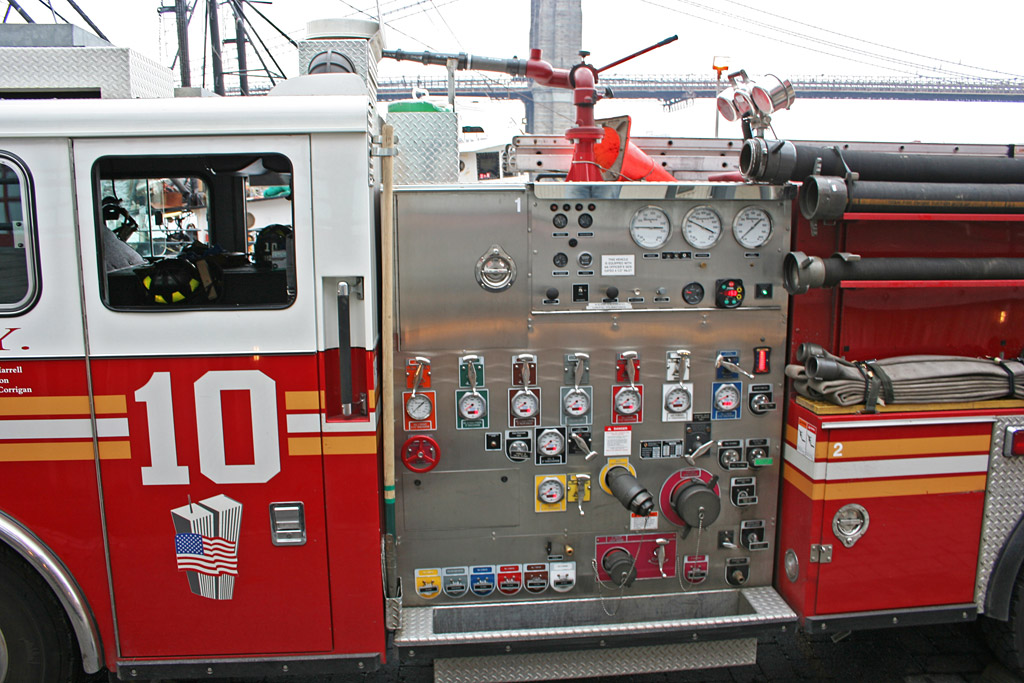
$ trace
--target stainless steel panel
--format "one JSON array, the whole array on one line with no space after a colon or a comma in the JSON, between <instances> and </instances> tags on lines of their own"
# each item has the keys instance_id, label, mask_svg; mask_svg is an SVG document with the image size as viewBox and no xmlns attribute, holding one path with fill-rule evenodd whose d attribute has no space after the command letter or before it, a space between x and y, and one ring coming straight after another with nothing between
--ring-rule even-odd
<instances>
[{"instance_id":1,"label":"stainless steel panel","mask_svg":"<svg viewBox=\"0 0 1024 683\"><path fill-rule=\"evenodd\" d=\"M1020 517L1020 493L1024 488L1024 458L1003 456L1003 446L1007 427L1014 425L1024 428L1024 421L1019 417L1004 417L995 419L993 426L986 497L975 594L975 603L980 613L984 611L986 594L993 566Z\"/></svg>"},{"instance_id":2,"label":"stainless steel panel","mask_svg":"<svg viewBox=\"0 0 1024 683\"><path fill-rule=\"evenodd\" d=\"M528 325L527 218L525 190L521 186L515 189L440 191L401 189L396 194L396 219L397 225L399 350L412 349L427 351L494 348L526 345ZM485 291L476 281L475 270L478 261L493 245L498 245L516 261L519 273L512 287L500 292Z\"/></svg>"},{"instance_id":3,"label":"stainless steel panel","mask_svg":"<svg viewBox=\"0 0 1024 683\"><path fill-rule=\"evenodd\" d=\"M499 469L431 473L406 477L401 481L405 530L422 532L507 527L519 524L520 499L517 495L520 474L517 469Z\"/></svg>"},{"instance_id":4,"label":"stainless steel panel","mask_svg":"<svg viewBox=\"0 0 1024 683\"><path fill-rule=\"evenodd\" d=\"M423 609L431 642L473 642L506 636L524 640L580 634L652 629L702 628L792 617L771 587L782 436L781 407L758 415L750 409L753 386L782 402L788 298L782 285L782 263L791 231L791 188L726 184L546 184L521 187L400 189L396 194L399 251L396 416L404 414L405 362L417 355L431 360L431 387L436 396L436 425L397 423L394 437L399 446L413 435L435 438L441 454L437 468L419 475L399 466L399 568L405 587L402 646L418 642L417 611ZM508 594L447 593L415 582L433 580L422 569L505 567L510 579ZM480 355L489 404L486 428L465 428L456 415L460 355ZM693 476L717 480L720 515L688 529L671 508L672 492L692 484ZM614 459L623 459L654 498L656 516L634 517L600 483ZM576 582L569 591L515 589L517 565L575 562ZM474 279L472 266L494 244L517 262L517 280L506 292L485 292ZM589 354L589 372L581 387L593 398L585 425L566 428L560 397L575 384L567 356ZM722 218L723 234L715 245L698 251L685 242L680 227L689 210L708 205ZM769 241L755 249L743 248L732 234L732 219L750 205L768 211L774 227ZM630 237L629 222L644 207L660 208L671 223L663 246L644 250ZM640 360L635 382L644 393L640 420L616 414L612 398L630 383L616 366L623 353L633 351ZM524 384L512 367L519 354L536 355L536 372L527 383L541 401L538 415L524 420L511 413L509 400ZM681 381L671 377L680 350L688 351L692 410L678 417L663 407L665 395ZM538 498L538 483L551 477L568 484L580 473L591 477L590 499L581 504L568 498L545 502ZM588 461L577 447L556 458L536 451L538 438L544 432L565 436L584 429L596 456ZM630 586L615 586L600 567L603 556L622 545L639 575ZM757 347L772 349L770 369L754 376L719 377L718 355L736 354L739 366L751 373ZM718 459L721 449L764 447L770 460L731 470ZM747 296L736 309L716 306L714 289L718 280L742 280ZM739 410L715 410L714 394L723 382L740 390ZM681 452L708 428L715 445L690 465ZM696 584L682 578L690 556L706 556L707 577ZM751 611L738 596L761 595L762 588L783 608ZM733 478L755 483L757 500L730 495ZM510 440L530 442L531 456L519 462L505 453ZM700 283L706 291L700 303L687 303L681 296L684 285ZM499 470L519 474L498 486L481 475ZM743 545L741 528L763 530L763 540ZM434 634L434 612L448 623L450 633ZM609 285L619 289L618 301L605 302ZM583 251L593 256L593 269L580 265ZM612 255L613 268L601 270L603 255ZM458 511L454 517L436 512L440 506ZM587 283L586 297L572 285Z\"/></svg>"},{"instance_id":5,"label":"stainless steel panel","mask_svg":"<svg viewBox=\"0 0 1024 683\"><path fill-rule=\"evenodd\" d=\"M434 661L435 683L477 683L519 681L541 681L560 680L749 665L756 662L756 638L721 641L608 649L484 657L441 659Z\"/></svg>"},{"instance_id":6,"label":"stainless steel panel","mask_svg":"<svg viewBox=\"0 0 1024 683\"><path fill-rule=\"evenodd\" d=\"M394 161L394 178L397 185L434 185L458 182L459 167L458 144L458 119L455 112L388 112L387 122L393 126L397 142L398 153Z\"/></svg>"}]
</instances>

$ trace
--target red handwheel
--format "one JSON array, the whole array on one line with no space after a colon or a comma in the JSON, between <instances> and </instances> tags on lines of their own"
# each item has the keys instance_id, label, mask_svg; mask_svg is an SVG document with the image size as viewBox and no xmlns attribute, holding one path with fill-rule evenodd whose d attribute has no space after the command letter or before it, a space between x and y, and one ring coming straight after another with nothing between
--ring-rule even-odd
<instances>
[{"instance_id":1,"label":"red handwheel","mask_svg":"<svg viewBox=\"0 0 1024 683\"><path fill-rule=\"evenodd\" d=\"M440 449L438 443L430 436L418 435L407 439L401 449L401 458L404 465L413 472L422 473L430 471L440 462Z\"/></svg>"}]
</instances>

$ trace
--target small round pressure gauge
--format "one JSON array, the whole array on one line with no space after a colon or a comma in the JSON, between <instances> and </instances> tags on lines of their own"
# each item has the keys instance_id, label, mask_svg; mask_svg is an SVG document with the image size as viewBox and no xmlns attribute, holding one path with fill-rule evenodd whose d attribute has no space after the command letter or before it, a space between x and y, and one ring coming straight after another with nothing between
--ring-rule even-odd
<instances>
[{"instance_id":1,"label":"small round pressure gauge","mask_svg":"<svg viewBox=\"0 0 1024 683\"><path fill-rule=\"evenodd\" d=\"M640 209L630 218L629 229L630 236L637 245L643 249L651 250L661 248L669 239L671 232L671 222L664 210L654 206L648 206Z\"/></svg>"},{"instance_id":2,"label":"small round pressure gauge","mask_svg":"<svg viewBox=\"0 0 1024 683\"><path fill-rule=\"evenodd\" d=\"M697 249L707 249L715 245L721 237L723 229L722 221L718 213L708 206L698 206L693 208L686 214L682 226L682 233L685 240L693 247Z\"/></svg>"},{"instance_id":3,"label":"small round pressure gauge","mask_svg":"<svg viewBox=\"0 0 1024 683\"><path fill-rule=\"evenodd\" d=\"M433 407L429 398L423 394L413 394L407 399L405 408L407 416L412 420L422 421L428 419L432 413Z\"/></svg>"},{"instance_id":4,"label":"small round pressure gauge","mask_svg":"<svg viewBox=\"0 0 1024 683\"><path fill-rule=\"evenodd\" d=\"M586 392L580 389L572 389L566 393L563 399L563 409L566 415L574 417L579 417L585 415L590 409L590 397Z\"/></svg>"},{"instance_id":5,"label":"small round pressure gauge","mask_svg":"<svg viewBox=\"0 0 1024 683\"><path fill-rule=\"evenodd\" d=\"M541 433L538 438L537 445L539 452L545 455L559 455L564 451L565 445L565 439L562 433L554 429L548 429Z\"/></svg>"},{"instance_id":6,"label":"small round pressure gauge","mask_svg":"<svg viewBox=\"0 0 1024 683\"><path fill-rule=\"evenodd\" d=\"M682 289L682 297L687 304L694 305L699 304L702 300L705 294L705 290L701 284L697 282L691 282Z\"/></svg>"},{"instance_id":7,"label":"small round pressure gauge","mask_svg":"<svg viewBox=\"0 0 1024 683\"><path fill-rule=\"evenodd\" d=\"M470 420L482 419L487 414L486 403L482 395L475 393L467 393L461 397L458 403L458 410L460 415L463 419Z\"/></svg>"},{"instance_id":8,"label":"small round pressure gauge","mask_svg":"<svg viewBox=\"0 0 1024 683\"><path fill-rule=\"evenodd\" d=\"M740 397L739 392L736 386L732 384L723 384L714 392L714 405L717 410L724 412L730 412L736 410L739 405Z\"/></svg>"},{"instance_id":9,"label":"small round pressure gauge","mask_svg":"<svg viewBox=\"0 0 1024 683\"><path fill-rule=\"evenodd\" d=\"M540 502L548 504L556 504L562 501L565 495L565 486L560 480L554 477L547 477L540 482L537 488L537 497Z\"/></svg>"},{"instance_id":10,"label":"small round pressure gauge","mask_svg":"<svg viewBox=\"0 0 1024 683\"><path fill-rule=\"evenodd\" d=\"M669 389L665 396L665 408L669 413L680 414L685 412L691 407L691 396L689 390L682 386L678 386Z\"/></svg>"},{"instance_id":11,"label":"small round pressure gauge","mask_svg":"<svg viewBox=\"0 0 1024 683\"><path fill-rule=\"evenodd\" d=\"M772 235L772 223L769 214L762 208L755 206L750 206L743 209L738 213L733 222L733 233L736 240L741 246L750 249L761 247L768 242Z\"/></svg>"},{"instance_id":12,"label":"small round pressure gauge","mask_svg":"<svg viewBox=\"0 0 1024 683\"><path fill-rule=\"evenodd\" d=\"M632 387L624 387L615 395L614 402L614 410L621 415L630 416L639 412L641 405L641 396L638 390Z\"/></svg>"},{"instance_id":13,"label":"small round pressure gauge","mask_svg":"<svg viewBox=\"0 0 1024 683\"><path fill-rule=\"evenodd\" d=\"M527 390L520 390L511 398L511 411L513 415L519 418L531 418L535 416L539 409L539 401L536 395Z\"/></svg>"}]
</instances>

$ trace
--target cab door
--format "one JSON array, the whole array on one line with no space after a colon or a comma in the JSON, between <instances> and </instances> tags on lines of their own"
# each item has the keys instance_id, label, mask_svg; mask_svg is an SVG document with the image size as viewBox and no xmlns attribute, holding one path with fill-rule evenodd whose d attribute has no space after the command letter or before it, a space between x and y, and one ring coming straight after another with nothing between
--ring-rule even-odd
<instances>
[{"instance_id":1,"label":"cab door","mask_svg":"<svg viewBox=\"0 0 1024 683\"><path fill-rule=\"evenodd\" d=\"M319 420L301 419L304 413L318 410L319 384L313 267L309 137L305 136L192 137L75 140L73 144L92 395L118 405L129 426L116 456L99 460L120 658L187 657L329 651L332 643L325 528L323 467Z\"/></svg>"}]
</instances>

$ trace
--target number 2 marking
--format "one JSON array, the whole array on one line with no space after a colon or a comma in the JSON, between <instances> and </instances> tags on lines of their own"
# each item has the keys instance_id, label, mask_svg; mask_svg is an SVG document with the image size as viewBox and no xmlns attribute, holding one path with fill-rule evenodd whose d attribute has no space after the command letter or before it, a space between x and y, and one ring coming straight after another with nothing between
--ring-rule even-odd
<instances>
[{"instance_id":1,"label":"number 2 marking","mask_svg":"<svg viewBox=\"0 0 1024 683\"><path fill-rule=\"evenodd\" d=\"M838 442L833 444L833 457L839 458L843 456L843 443Z\"/></svg>"},{"instance_id":2,"label":"number 2 marking","mask_svg":"<svg viewBox=\"0 0 1024 683\"><path fill-rule=\"evenodd\" d=\"M275 381L258 370L209 371L194 383L196 423L201 474L218 484L265 483L281 472L278 432L278 407ZM146 405L151 464L141 468L143 485L163 485L188 484L190 480L189 467L178 464L175 434L170 372L155 372L149 381L135 392L135 400ZM254 463L227 465L226 458L221 392L239 390L249 392Z\"/></svg>"}]
</instances>

